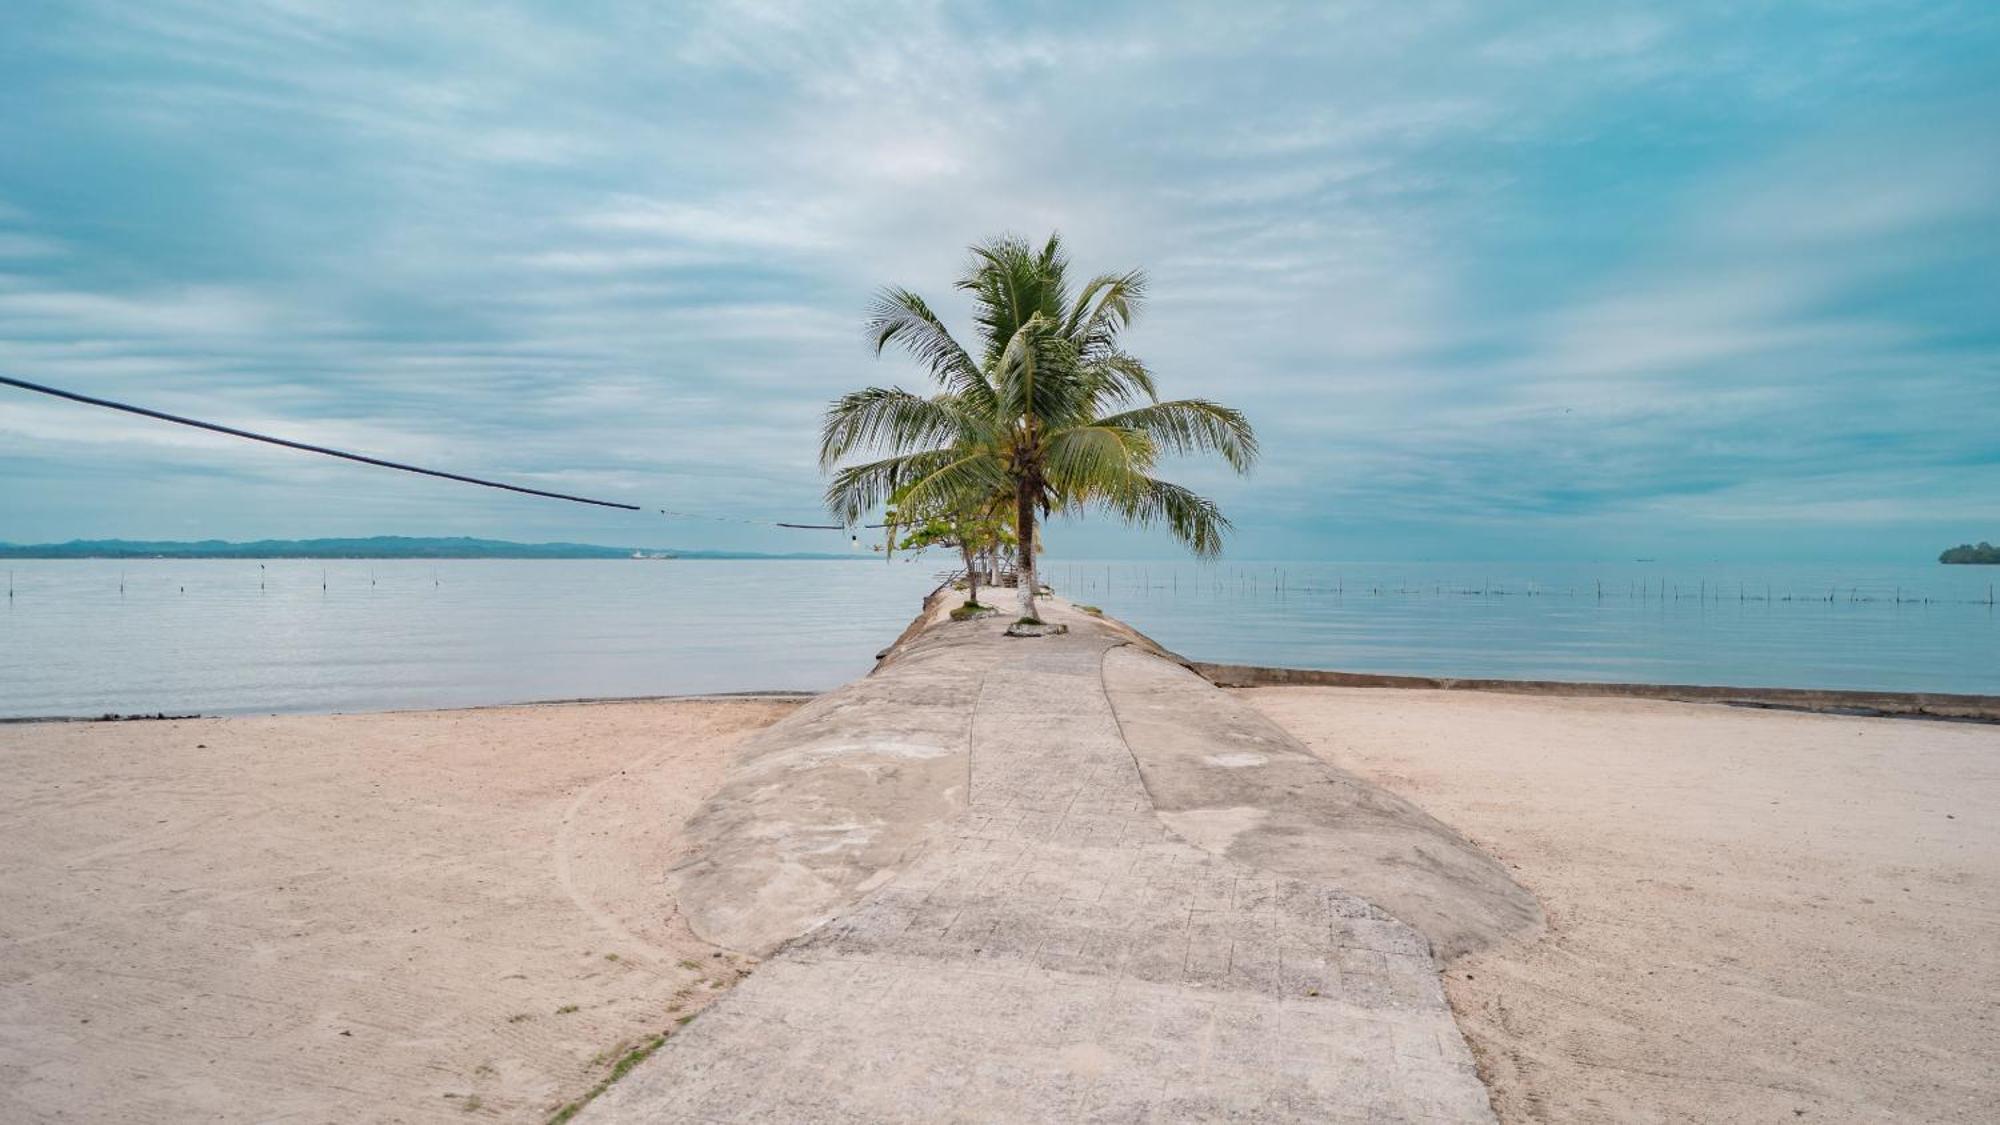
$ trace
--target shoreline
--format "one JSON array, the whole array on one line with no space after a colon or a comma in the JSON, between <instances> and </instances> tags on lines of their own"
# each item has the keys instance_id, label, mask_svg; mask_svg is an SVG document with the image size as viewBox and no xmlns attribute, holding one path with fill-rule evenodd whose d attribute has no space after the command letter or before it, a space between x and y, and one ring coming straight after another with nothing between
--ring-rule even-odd
<instances>
[{"instance_id":1,"label":"shoreline","mask_svg":"<svg viewBox=\"0 0 2000 1125\"><path fill-rule=\"evenodd\" d=\"M2000 695L1603 681L1525 680L1495 678L1422 676L1200 661L1170 651L1126 623L1107 616L1101 619L1224 690L1283 686L1471 692L1548 697L1648 700L1855 717L2000 725ZM730 691L622 696L588 696L504 701L456 706L383 708L346 711L260 711L0 716L0 727L46 723L110 723L256 717L421 714L520 708L737 699L804 700L826 693L803 689L750 689ZM877 667L933 622L935 594L897 640L877 654Z\"/></svg>"},{"instance_id":2,"label":"shoreline","mask_svg":"<svg viewBox=\"0 0 2000 1125\"><path fill-rule=\"evenodd\" d=\"M824 693L806 690L765 689L739 691L627 696L581 697L526 700L441 707L412 707L346 711L263 711L82 715L0 717L0 726L48 723L146 723L197 720L274 718L331 718L349 716L398 715L422 715L554 707L716 701L800 702Z\"/></svg>"}]
</instances>

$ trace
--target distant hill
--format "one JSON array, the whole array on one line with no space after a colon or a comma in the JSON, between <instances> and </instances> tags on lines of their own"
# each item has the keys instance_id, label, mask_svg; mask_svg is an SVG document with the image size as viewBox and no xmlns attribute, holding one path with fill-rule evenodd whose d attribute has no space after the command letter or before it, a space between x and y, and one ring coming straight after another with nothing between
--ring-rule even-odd
<instances>
[{"instance_id":1,"label":"distant hill","mask_svg":"<svg viewBox=\"0 0 2000 1125\"><path fill-rule=\"evenodd\" d=\"M1983 541L1976 545L1962 545L1945 550L1939 557L1939 562L1947 564L2000 564L2000 548Z\"/></svg>"},{"instance_id":2,"label":"distant hill","mask_svg":"<svg viewBox=\"0 0 2000 1125\"><path fill-rule=\"evenodd\" d=\"M809 553L773 554L746 552L619 547L571 543L523 543L462 537L446 538L379 536L375 537L237 542L217 540L183 541L77 540L56 544L20 545L0 543L0 558L66 559L87 558L205 558L250 559L307 558L321 559L598 559L631 558L634 554L681 559L855 559L851 554Z\"/></svg>"}]
</instances>

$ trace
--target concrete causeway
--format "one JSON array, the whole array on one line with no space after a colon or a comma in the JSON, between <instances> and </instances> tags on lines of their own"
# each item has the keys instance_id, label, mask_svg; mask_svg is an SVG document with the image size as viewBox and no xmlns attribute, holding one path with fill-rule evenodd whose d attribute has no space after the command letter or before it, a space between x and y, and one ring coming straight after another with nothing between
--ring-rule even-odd
<instances>
[{"instance_id":1,"label":"concrete causeway","mask_svg":"<svg viewBox=\"0 0 2000 1125\"><path fill-rule=\"evenodd\" d=\"M689 827L696 848L672 873L682 908L696 932L730 948L768 956L756 971L585 1111L587 1121L1492 1121L1486 1095L1444 1000L1432 949L1455 954L1540 925L1538 907L1498 866L1423 812L1318 761L1272 725L1124 629L1054 602L1044 615L1071 628L1062 637L1005 638L1003 619L945 622L941 606L868 677L816 701L746 744L729 780Z\"/></svg>"}]
</instances>

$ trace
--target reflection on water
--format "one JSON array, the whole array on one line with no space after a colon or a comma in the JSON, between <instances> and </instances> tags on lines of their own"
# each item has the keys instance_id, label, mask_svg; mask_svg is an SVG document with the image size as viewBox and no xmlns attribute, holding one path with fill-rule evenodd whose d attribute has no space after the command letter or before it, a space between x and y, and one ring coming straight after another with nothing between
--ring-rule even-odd
<instances>
[{"instance_id":1,"label":"reflection on water","mask_svg":"<svg viewBox=\"0 0 2000 1125\"><path fill-rule=\"evenodd\" d=\"M1900 568L1728 567L1691 568L1645 565L1297 564L1056 563L1049 576L1060 593L1104 609L1188 657L1210 661L1416 675L1774 686L2000 694L2000 619L1991 600L2000 568L1928 566Z\"/></svg>"},{"instance_id":2,"label":"reflection on water","mask_svg":"<svg viewBox=\"0 0 2000 1125\"><path fill-rule=\"evenodd\" d=\"M16 597L0 608L0 716L153 712L335 711L470 705L536 699L829 688L861 674L910 619L945 559L910 561L644 561L38 561L9 562ZM1051 561L1044 570L1060 594L1103 607L1187 656L1207 660L1406 674L2000 693L2000 621L1988 599L1994 568L1936 566L1848 571L1777 567L1698 570L1646 566L1076 563Z\"/></svg>"}]
</instances>

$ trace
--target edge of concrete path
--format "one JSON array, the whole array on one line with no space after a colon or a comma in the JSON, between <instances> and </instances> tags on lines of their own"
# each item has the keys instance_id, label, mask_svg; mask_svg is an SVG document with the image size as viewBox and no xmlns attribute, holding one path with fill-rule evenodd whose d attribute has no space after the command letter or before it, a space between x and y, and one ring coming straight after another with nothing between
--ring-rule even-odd
<instances>
[{"instance_id":1,"label":"edge of concrete path","mask_svg":"<svg viewBox=\"0 0 2000 1125\"><path fill-rule=\"evenodd\" d=\"M1108 651L1104 665L1105 691L1159 818L1176 836L1197 847L1255 869L1332 886L1359 897L1421 933L1442 962L1543 929L1541 904L1496 859L1416 804L1320 758L1272 720L1177 663L1128 657L1129 648Z\"/></svg>"}]
</instances>

